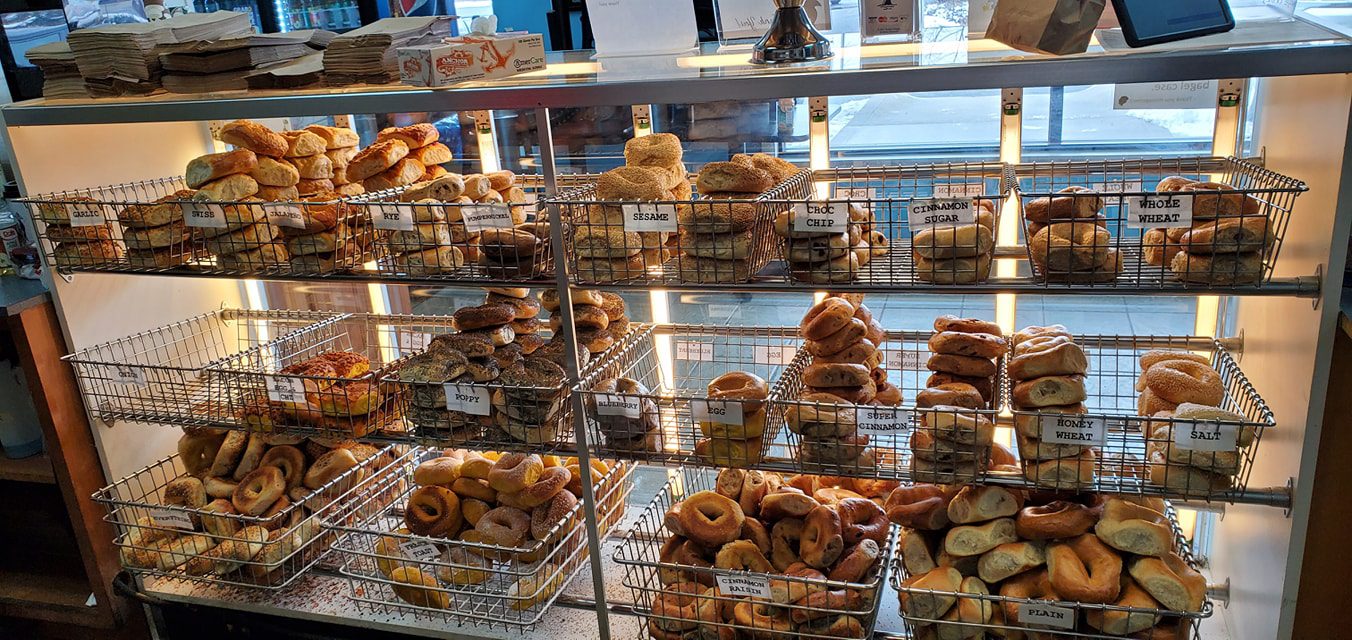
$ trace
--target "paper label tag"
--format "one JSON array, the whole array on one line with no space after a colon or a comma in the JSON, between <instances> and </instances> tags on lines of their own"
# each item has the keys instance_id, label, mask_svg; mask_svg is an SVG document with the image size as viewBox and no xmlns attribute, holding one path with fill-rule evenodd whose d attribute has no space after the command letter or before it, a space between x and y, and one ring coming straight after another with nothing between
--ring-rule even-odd
<instances>
[{"instance_id":1,"label":"paper label tag","mask_svg":"<svg viewBox=\"0 0 1352 640\"><path fill-rule=\"evenodd\" d=\"M1019 603L1018 608L1018 622L1023 625L1036 625L1044 627L1069 630L1074 629L1076 622L1075 611L1070 608L1038 603Z\"/></svg>"},{"instance_id":2,"label":"paper label tag","mask_svg":"<svg viewBox=\"0 0 1352 640\"><path fill-rule=\"evenodd\" d=\"M1179 81L1118 84L1114 87L1113 109L1118 110L1147 109L1213 109L1217 106L1218 84L1215 80Z\"/></svg>"},{"instance_id":3,"label":"paper label tag","mask_svg":"<svg viewBox=\"0 0 1352 640\"><path fill-rule=\"evenodd\" d=\"M984 183L976 182L978 183L957 183L935 184L933 188L934 197L943 199L958 198L974 198L984 195L985 189Z\"/></svg>"},{"instance_id":4,"label":"paper label tag","mask_svg":"<svg viewBox=\"0 0 1352 640\"><path fill-rule=\"evenodd\" d=\"M438 561L441 556L441 550L434 545L429 543L416 541L400 542L400 548L403 554L409 558L417 561L430 562Z\"/></svg>"},{"instance_id":5,"label":"paper label tag","mask_svg":"<svg viewBox=\"0 0 1352 640\"><path fill-rule=\"evenodd\" d=\"M269 223L275 226L303 229L306 225L304 215L300 206L286 203L268 203L262 205Z\"/></svg>"},{"instance_id":6,"label":"paper label tag","mask_svg":"<svg viewBox=\"0 0 1352 640\"><path fill-rule=\"evenodd\" d=\"M691 400L691 409L692 415L696 421L717 423L733 425L744 425L743 408L742 402L735 400L722 401L718 400L697 400Z\"/></svg>"},{"instance_id":7,"label":"paper label tag","mask_svg":"<svg viewBox=\"0 0 1352 640\"><path fill-rule=\"evenodd\" d=\"M756 345L753 349L753 358L756 363L775 365L786 365L790 363L797 353L797 347L790 345Z\"/></svg>"},{"instance_id":8,"label":"paper label tag","mask_svg":"<svg viewBox=\"0 0 1352 640\"><path fill-rule=\"evenodd\" d=\"M641 416L640 404L642 397L614 394L597 393L595 397L597 414L604 416L619 416L629 418L637 418Z\"/></svg>"},{"instance_id":9,"label":"paper label tag","mask_svg":"<svg viewBox=\"0 0 1352 640\"><path fill-rule=\"evenodd\" d=\"M884 366L885 368L897 370L914 370L920 368L920 354L916 351L885 350Z\"/></svg>"},{"instance_id":10,"label":"paper label tag","mask_svg":"<svg viewBox=\"0 0 1352 640\"><path fill-rule=\"evenodd\" d=\"M972 199L966 198L936 198L912 200L908 212L908 223L913 233L923 228L943 225L976 224L976 215Z\"/></svg>"},{"instance_id":11,"label":"paper label tag","mask_svg":"<svg viewBox=\"0 0 1352 640\"><path fill-rule=\"evenodd\" d=\"M284 376L266 376L266 382L269 399L276 402L299 404L306 402L306 388L303 379Z\"/></svg>"},{"instance_id":12,"label":"paper label tag","mask_svg":"<svg viewBox=\"0 0 1352 640\"><path fill-rule=\"evenodd\" d=\"M1054 444L1066 444L1090 446L1103 445L1106 440L1106 419L1099 417L1094 417L1076 414L1053 414L1042 416L1040 422L1042 442Z\"/></svg>"},{"instance_id":13,"label":"paper label tag","mask_svg":"<svg viewBox=\"0 0 1352 640\"><path fill-rule=\"evenodd\" d=\"M412 208L407 205L385 204L371 204L369 209L373 225L376 229L390 231L414 231L414 220Z\"/></svg>"},{"instance_id":14,"label":"paper label tag","mask_svg":"<svg viewBox=\"0 0 1352 640\"><path fill-rule=\"evenodd\" d=\"M110 378L116 383L138 386L145 386L147 382L144 370L139 367L120 365L112 365L110 368Z\"/></svg>"},{"instance_id":15,"label":"paper label tag","mask_svg":"<svg viewBox=\"0 0 1352 640\"><path fill-rule=\"evenodd\" d=\"M624 230L628 232L678 232L676 209L675 205L667 204L643 203L645 204L622 204Z\"/></svg>"},{"instance_id":16,"label":"paper label tag","mask_svg":"<svg viewBox=\"0 0 1352 640\"><path fill-rule=\"evenodd\" d=\"M1237 442L1238 430L1241 425L1216 422L1206 422L1180 421L1173 424L1173 443L1180 448L1194 451L1211 452L1233 452L1238 450Z\"/></svg>"},{"instance_id":17,"label":"paper label tag","mask_svg":"<svg viewBox=\"0 0 1352 640\"><path fill-rule=\"evenodd\" d=\"M860 2L861 36L865 38L913 33L915 29L915 20L918 9L918 0L904 0L896 2Z\"/></svg>"},{"instance_id":18,"label":"paper label tag","mask_svg":"<svg viewBox=\"0 0 1352 640\"><path fill-rule=\"evenodd\" d=\"M222 205L209 203L192 202L181 204L185 225L189 227L224 229L228 227Z\"/></svg>"},{"instance_id":19,"label":"paper label tag","mask_svg":"<svg viewBox=\"0 0 1352 640\"><path fill-rule=\"evenodd\" d=\"M1122 181L1102 182L1092 183L1089 188L1096 192L1105 193L1114 193L1137 192L1143 191L1143 183L1139 180Z\"/></svg>"},{"instance_id":20,"label":"paper label tag","mask_svg":"<svg viewBox=\"0 0 1352 640\"><path fill-rule=\"evenodd\" d=\"M713 344L709 342L676 341L676 358L683 360L695 360L708 361L713 359Z\"/></svg>"},{"instance_id":21,"label":"paper label tag","mask_svg":"<svg viewBox=\"0 0 1352 640\"><path fill-rule=\"evenodd\" d=\"M105 216L102 205L91 203L74 203L65 205L69 216L69 224L73 227L101 226L107 224L108 220Z\"/></svg>"},{"instance_id":22,"label":"paper label tag","mask_svg":"<svg viewBox=\"0 0 1352 640\"><path fill-rule=\"evenodd\" d=\"M870 199L875 197L875 190L870 188L837 188L835 192L835 197L848 200L855 200Z\"/></svg>"},{"instance_id":23,"label":"paper label tag","mask_svg":"<svg viewBox=\"0 0 1352 640\"><path fill-rule=\"evenodd\" d=\"M162 509L150 509L149 514L152 520L157 527L161 527L172 528L192 531L193 527L189 514L172 510Z\"/></svg>"},{"instance_id":24,"label":"paper label tag","mask_svg":"<svg viewBox=\"0 0 1352 640\"><path fill-rule=\"evenodd\" d=\"M466 230L470 233L475 233L490 229L510 228L514 226L510 208L507 204L499 203L467 205L461 207L461 212Z\"/></svg>"},{"instance_id":25,"label":"paper label tag","mask_svg":"<svg viewBox=\"0 0 1352 640\"><path fill-rule=\"evenodd\" d=\"M848 231L849 215L848 202L800 202L793 205L793 230L797 232L838 233Z\"/></svg>"},{"instance_id":26,"label":"paper label tag","mask_svg":"<svg viewBox=\"0 0 1352 640\"><path fill-rule=\"evenodd\" d=\"M716 580L720 596L745 596L767 599L772 597L768 578L764 576L741 576L717 575Z\"/></svg>"},{"instance_id":27,"label":"paper label tag","mask_svg":"<svg viewBox=\"0 0 1352 640\"><path fill-rule=\"evenodd\" d=\"M856 423L857 431L864 433L883 434L893 434L905 432L911 423L912 412L892 407L882 407L864 406L858 408L856 414Z\"/></svg>"},{"instance_id":28,"label":"paper label tag","mask_svg":"<svg viewBox=\"0 0 1352 640\"><path fill-rule=\"evenodd\" d=\"M488 389L472 385L448 383L443 386L448 410L461 412L471 415L486 416L491 414L491 401Z\"/></svg>"},{"instance_id":29,"label":"paper label tag","mask_svg":"<svg viewBox=\"0 0 1352 640\"><path fill-rule=\"evenodd\" d=\"M408 352L415 351L419 351L425 349L431 340L431 335L427 333L413 332L405 332L401 331L398 338L400 350Z\"/></svg>"},{"instance_id":30,"label":"paper label tag","mask_svg":"<svg viewBox=\"0 0 1352 640\"><path fill-rule=\"evenodd\" d=\"M1183 228L1190 227L1192 222L1193 196L1174 193L1133 197L1128 197L1127 227L1134 229L1165 228Z\"/></svg>"}]
</instances>

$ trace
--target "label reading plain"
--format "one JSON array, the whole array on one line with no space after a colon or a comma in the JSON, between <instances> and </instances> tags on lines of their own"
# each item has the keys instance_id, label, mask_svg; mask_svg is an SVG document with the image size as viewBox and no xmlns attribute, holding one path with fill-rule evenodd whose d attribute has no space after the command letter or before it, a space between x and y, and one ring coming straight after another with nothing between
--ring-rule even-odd
<instances>
[{"instance_id":1,"label":"label reading plain","mask_svg":"<svg viewBox=\"0 0 1352 640\"><path fill-rule=\"evenodd\" d=\"M1019 603L1018 608L1018 622L1028 625L1036 625L1053 628L1069 630L1075 628L1076 618L1075 611L1069 608L1037 603Z\"/></svg>"}]
</instances>

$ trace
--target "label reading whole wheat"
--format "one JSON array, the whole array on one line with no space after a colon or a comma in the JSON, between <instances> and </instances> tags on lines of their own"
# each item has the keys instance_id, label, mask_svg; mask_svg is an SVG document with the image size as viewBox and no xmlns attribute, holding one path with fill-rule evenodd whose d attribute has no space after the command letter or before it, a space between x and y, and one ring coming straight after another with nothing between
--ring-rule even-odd
<instances>
[{"instance_id":1,"label":"label reading whole wheat","mask_svg":"<svg viewBox=\"0 0 1352 640\"><path fill-rule=\"evenodd\" d=\"M1131 197L1127 197L1127 227L1134 229L1167 228L1183 228L1190 227L1192 222L1193 196L1176 193L1161 194Z\"/></svg>"}]
</instances>

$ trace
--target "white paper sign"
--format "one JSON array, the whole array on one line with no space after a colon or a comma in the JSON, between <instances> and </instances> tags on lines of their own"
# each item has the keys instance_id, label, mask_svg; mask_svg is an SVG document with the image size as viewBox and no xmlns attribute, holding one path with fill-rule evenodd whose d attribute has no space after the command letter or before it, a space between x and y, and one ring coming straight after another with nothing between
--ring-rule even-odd
<instances>
[{"instance_id":1,"label":"white paper sign","mask_svg":"<svg viewBox=\"0 0 1352 640\"><path fill-rule=\"evenodd\" d=\"M1290 17L1294 14L1297 4L1297 0L1264 0L1264 4L1280 14L1282 17Z\"/></svg>"},{"instance_id":2,"label":"white paper sign","mask_svg":"<svg viewBox=\"0 0 1352 640\"><path fill-rule=\"evenodd\" d=\"M276 402L298 404L306 402L306 388L303 379L284 376L265 376L269 399Z\"/></svg>"},{"instance_id":3,"label":"white paper sign","mask_svg":"<svg viewBox=\"0 0 1352 640\"><path fill-rule=\"evenodd\" d=\"M1143 183L1139 180L1128 180L1126 181L1098 182L1092 183L1089 187L1091 190L1103 193L1113 193L1136 192L1143 191Z\"/></svg>"},{"instance_id":4,"label":"white paper sign","mask_svg":"<svg viewBox=\"0 0 1352 640\"><path fill-rule=\"evenodd\" d=\"M716 575L716 581L720 596L747 596L756 598L771 599L772 596L768 577L747 575L746 576Z\"/></svg>"},{"instance_id":5,"label":"white paper sign","mask_svg":"<svg viewBox=\"0 0 1352 640\"><path fill-rule=\"evenodd\" d=\"M918 13L917 0L860 0L861 36L865 38L880 36L910 34L914 32Z\"/></svg>"},{"instance_id":6,"label":"white paper sign","mask_svg":"<svg viewBox=\"0 0 1352 640\"><path fill-rule=\"evenodd\" d=\"M369 209L373 225L376 229L390 231L414 231L414 220L412 208L407 205L385 204L371 204Z\"/></svg>"},{"instance_id":7,"label":"white paper sign","mask_svg":"<svg viewBox=\"0 0 1352 640\"><path fill-rule=\"evenodd\" d=\"M140 386L145 386L147 382L144 370L139 367L122 365L113 365L109 367L109 376L113 382L129 385Z\"/></svg>"},{"instance_id":8,"label":"white paper sign","mask_svg":"<svg viewBox=\"0 0 1352 640\"><path fill-rule=\"evenodd\" d=\"M1213 80L1121 84L1115 85L1113 108L1118 110L1135 109L1213 109L1217 106L1218 94L1218 83Z\"/></svg>"},{"instance_id":9,"label":"white paper sign","mask_svg":"<svg viewBox=\"0 0 1352 640\"><path fill-rule=\"evenodd\" d=\"M719 39L724 41L751 38L758 39L766 34L772 24L775 11L775 6L772 0L716 0L717 20ZM807 0L802 4L815 28L824 32L831 28L829 9L823 10L823 4L830 0Z\"/></svg>"},{"instance_id":10,"label":"white paper sign","mask_svg":"<svg viewBox=\"0 0 1352 640\"><path fill-rule=\"evenodd\" d=\"M967 197L974 198L984 195L985 187L983 183L957 183L935 184L933 190L935 198L958 198Z\"/></svg>"},{"instance_id":11,"label":"white paper sign","mask_svg":"<svg viewBox=\"0 0 1352 640\"><path fill-rule=\"evenodd\" d=\"M911 202L908 212L908 223L913 233L923 228L941 225L976 224L976 216L972 200L968 198L935 199L918 199Z\"/></svg>"},{"instance_id":12,"label":"white paper sign","mask_svg":"<svg viewBox=\"0 0 1352 640\"><path fill-rule=\"evenodd\" d=\"M586 0L589 20L595 40L595 47L598 57L609 57L681 52L696 47L698 42L697 27L693 2L649 2L642 0ZM660 28L635 28L635 25L660 25Z\"/></svg>"},{"instance_id":13,"label":"white paper sign","mask_svg":"<svg viewBox=\"0 0 1352 640\"><path fill-rule=\"evenodd\" d=\"M848 202L802 202L793 204L793 230L798 232L839 233L848 231L849 215Z\"/></svg>"},{"instance_id":14,"label":"white paper sign","mask_svg":"<svg viewBox=\"0 0 1352 640\"><path fill-rule=\"evenodd\" d=\"M189 227L224 229L228 227L222 205L209 203L193 202L181 204L185 225Z\"/></svg>"},{"instance_id":15,"label":"white paper sign","mask_svg":"<svg viewBox=\"0 0 1352 640\"><path fill-rule=\"evenodd\" d=\"M108 221L104 214L102 205L91 203L74 203L66 205L70 227L104 226Z\"/></svg>"},{"instance_id":16,"label":"white paper sign","mask_svg":"<svg viewBox=\"0 0 1352 640\"><path fill-rule=\"evenodd\" d=\"M439 560L441 556L441 550L433 544L419 541L409 541L400 543L400 548L404 555L411 559L426 562L431 562Z\"/></svg>"},{"instance_id":17,"label":"white paper sign","mask_svg":"<svg viewBox=\"0 0 1352 640\"><path fill-rule=\"evenodd\" d=\"M911 423L912 412L892 407L862 406L856 410L856 429L861 433L884 434L893 434L905 432Z\"/></svg>"},{"instance_id":18,"label":"white paper sign","mask_svg":"<svg viewBox=\"0 0 1352 640\"><path fill-rule=\"evenodd\" d=\"M920 368L920 355L918 351L886 350L884 353L884 367L889 369L900 370L914 370Z\"/></svg>"},{"instance_id":19,"label":"white paper sign","mask_svg":"<svg viewBox=\"0 0 1352 640\"><path fill-rule=\"evenodd\" d=\"M284 203L267 203L262 205L269 223L275 226L302 229L306 226L303 211L299 205Z\"/></svg>"},{"instance_id":20,"label":"white paper sign","mask_svg":"<svg viewBox=\"0 0 1352 640\"><path fill-rule=\"evenodd\" d=\"M490 229L509 228L514 226L512 219L510 208L507 204L497 203L466 205L461 207L461 211L466 230L470 233L475 233Z\"/></svg>"},{"instance_id":21,"label":"white paper sign","mask_svg":"<svg viewBox=\"0 0 1352 640\"><path fill-rule=\"evenodd\" d=\"M1067 444L1089 446L1100 446L1106 442L1106 419L1099 417L1093 417L1076 414L1050 414L1041 416L1041 441L1052 444Z\"/></svg>"},{"instance_id":22,"label":"white paper sign","mask_svg":"<svg viewBox=\"0 0 1352 640\"><path fill-rule=\"evenodd\" d=\"M173 528L184 530L193 530L191 518L189 514L177 511L164 509L150 509L149 514L152 520L157 527Z\"/></svg>"},{"instance_id":23,"label":"white paper sign","mask_svg":"<svg viewBox=\"0 0 1352 640\"><path fill-rule=\"evenodd\" d=\"M419 351L426 348L431 339L431 335L427 333L401 331L398 338L400 350L406 352Z\"/></svg>"},{"instance_id":24,"label":"white paper sign","mask_svg":"<svg viewBox=\"0 0 1352 640\"><path fill-rule=\"evenodd\" d=\"M1232 452L1238 450L1237 441L1239 425L1216 422L1204 422L1180 421L1173 424L1173 441L1175 445L1182 449L1207 452Z\"/></svg>"},{"instance_id":25,"label":"white paper sign","mask_svg":"<svg viewBox=\"0 0 1352 640\"><path fill-rule=\"evenodd\" d=\"M486 416L491 414L491 401L488 389L472 385L448 383L443 386L447 404L447 409L451 411L458 411L471 415Z\"/></svg>"},{"instance_id":26,"label":"white paper sign","mask_svg":"<svg viewBox=\"0 0 1352 640\"><path fill-rule=\"evenodd\" d=\"M754 362L762 364L779 365L785 365L789 364L797 353L797 347L790 345L756 345L753 349L753 358Z\"/></svg>"},{"instance_id":27,"label":"white paper sign","mask_svg":"<svg viewBox=\"0 0 1352 640\"><path fill-rule=\"evenodd\" d=\"M633 419L640 417L641 413L640 403L643 398L627 395L597 393L595 397L597 414L604 416L619 416Z\"/></svg>"},{"instance_id":28,"label":"white paper sign","mask_svg":"<svg viewBox=\"0 0 1352 640\"><path fill-rule=\"evenodd\" d=\"M1018 622L1023 625L1034 625L1051 628L1070 630L1076 626L1076 615L1073 609L1046 604L1036 603L1019 603L1018 608Z\"/></svg>"},{"instance_id":29,"label":"white paper sign","mask_svg":"<svg viewBox=\"0 0 1352 640\"><path fill-rule=\"evenodd\" d=\"M625 204L621 206L624 218L623 222L624 230L628 232L674 232L678 231L675 205L669 204L641 203L643 204Z\"/></svg>"},{"instance_id":30,"label":"white paper sign","mask_svg":"<svg viewBox=\"0 0 1352 640\"><path fill-rule=\"evenodd\" d=\"M702 400L696 399L691 401L691 409L692 415L696 421L717 423L733 425L744 425L743 408L742 402L735 400Z\"/></svg>"},{"instance_id":31,"label":"white paper sign","mask_svg":"<svg viewBox=\"0 0 1352 640\"><path fill-rule=\"evenodd\" d=\"M881 190L876 190L868 188L837 188L835 192L835 197L847 200L863 200L882 196L874 196Z\"/></svg>"},{"instance_id":32,"label":"white paper sign","mask_svg":"<svg viewBox=\"0 0 1352 640\"><path fill-rule=\"evenodd\" d=\"M1160 194L1127 198L1127 227L1135 229L1162 228L1183 228L1190 227L1192 222L1193 196L1175 193Z\"/></svg>"},{"instance_id":33,"label":"white paper sign","mask_svg":"<svg viewBox=\"0 0 1352 640\"><path fill-rule=\"evenodd\" d=\"M710 361L713 357L713 344L709 342L676 341L676 358L683 360L691 360Z\"/></svg>"}]
</instances>

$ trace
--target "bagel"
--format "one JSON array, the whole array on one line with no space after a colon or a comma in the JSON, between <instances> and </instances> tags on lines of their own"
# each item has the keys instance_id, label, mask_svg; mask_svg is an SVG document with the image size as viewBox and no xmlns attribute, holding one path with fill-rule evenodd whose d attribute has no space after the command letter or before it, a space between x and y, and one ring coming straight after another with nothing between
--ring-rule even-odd
<instances>
[{"instance_id":1,"label":"bagel","mask_svg":"<svg viewBox=\"0 0 1352 640\"><path fill-rule=\"evenodd\" d=\"M475 530L499 546L515 548L521 546L526 540L530 532L531 522L530 516L520 509L506 506L500 506L483 514L475 525Z\"/></svg>"},{"instance_id":2,"label":"bagel","mask_svg":"<svg viewBox=\"0 0 1352 640\"><path fill-rule=\"evenodd\" d=\"M750 194L757 194L767 190L774 186L775 181L772 175L756 167L736 162L710 162L700 168L695 184L701 193L732 192Z\"/></svg>"},{"instance_id":3,"label":"bagel","mask_svg":"<svg viewBox=\"0 0 1352 640\"><path fill-rule=\"evenodd\" d=\"M976 357L988 359L997 358L1005 353L1007 346L1006 342L1000 335L951 331L944 331L933 334L928 342L929 349L935 353Z\"/></svg>"},{"instance_id":4,"label":"bagel","mask_svg":"<svg viewBox=\"0 0 1352 640\"><path fill-rule=\"evenodd\" d=\"M1140 587L1166 608L1173 611L1186 612L1201 611L1205 602L1206 580L1200 573L1190 567L1185 560L1176 554L1170 553L1161 558L1149 557L1139 557L1132 560L1127 571Z\"/></svg>"},{"instance_id":5,"label":"bagel","mask_svg":"<svg viewBox=\"0 0 1352 640\"><path fill-rule=\"evenodd\" d=\"M1015 406L1029 410L1049 406L1074 405L1089 398L1085 389L1083 375L1055 375L1020 381L1013 385L1011 395Z\"/></svg>"},{"instance_id":6,"label":"bagel","mask_svg":"<svg viewBox=\"0 0 1352 640\"><path fill-rule=\"evenodd\" d=\"M1029 339L1019 343L1007 364L1009 377L1015 380L1021 380L1054 375L1078 375L1088 373L1088 360L1082 348L1068 338L1059 336L1048 336Z\"/></svg>"},{"instance_id":7,"label":"bagel","mask_svg":"<svg viewBox=\"0 0 1352 640\"><path fill-rule=\"evenodd\" d=\"M1183 251L1193 254L1229 254L1245 252L1263 252L1274 242L1273 224L1264 216L1227 218L1197 223L1180 237L1177 243ZM1169 262L1174 256L1169 255Z\"/></svg>"},{"instance_id":8,"label":"bagel","mask_svg":"<svg viewBox=\"0 0 1352 640\"><path fill-rule=\"evenodd\" d=\"M1192 216L1195 221L1207 220L1215 218L1239 216L1243 213L1258 212L1258 202L1241 193L1233 186L1217 182L1192 182L1180 186L1178 192L1193 193L1192 204Z\"/></svg>"},{"instance_id":9,"label":"bagel","mask_svg":"<svg viewBox=\"0 0 1352 640\"><path fill-rule=\"evenodd\" d=\"M232 504L239 513L251 516L260 516L266 513L278 499L284 496L287 486L279 468L272 466L262 466L241 479L231 497Z\"/></svg>"},{"instance_id":10,"label":"bagel","mask_svg":"<svg viewBox=\"0 0 1352 640\"><path fill-rule=\"evenodd\" d=\"M884 503L884 509L889 520L904 527L920 530L933 531L945 528L949 523L947 515L947 503L951 496L945 492L943 488L932 484L918 484L911 486L894 488Z\"/></svg>"},{"instance_id":11,"label":"bagel","mask_svg":"<svg viewBox=\"0 0 1352 640\"><path fill-rule=\"evenodd\" d=\"M1010 577L1042 566L1046 561L1043 544L1036 542L1011 542L999 545L979 557L977 568L978 576L988 583L994 584Z\"/></svg>"},{"instance_id":12,"label":"bagel","mask_svg":"<svg viewBox=\"0 0 1352 640\"><path fill-rule=\"evenodd\" d=\"M881 545L885 542L889 526L887 515L881 507L871 500L860 497L856 498L850 497L841 500L834 505L841 521L843 542L848 546L856 546L867 539Z\"/></svg>"},{"instance_id":13,"label":"bagel","mask_svg":"<svg viewBox=\"0 0 1352 640\"><path fill-rule=\"evenodd\" d=\"M1091 533L1083 535L1051 544L1046 551L1047 568L1052 587L1060 596L1083 602L1105 604L1113 602L1119 595L1123 559Z\"/></svg>"},{"instance_id":14,"label":"bagel","mask_svg":"<svg viewBox=\"0 0 1352 640\"><path fill-rule=\"evenodd\" d=\"M969 384L961 382L951 382L932 386L917 393L916 400L916 406L921 409L942 406L948 406L969 409L985 409L988 403L977 388Z\"/></svg>"},{"instance_id":15,"label":"bagel","mask_svg":"<svg viewBox=\"0 0 1352 640\"><path fill-rule=\"evenodd\" d=\"M806 342L805 347L812 356L829 356L840 352L865 339L868 329L868 325L860 319L851 317L841 328L821 339L811 339Z\"/></svg>"},{"instance_id":16,"label":"bagel","mask_svg":"<svg viewBox=\"0 0 1352 640\"><path fill-rule=\"evenodd\" d=\"M443 487L433 485L419 487L410 494L404 514L405 525L413 534L434 537L450 537L455 535L462 523L459 497L452 491Z\"/></svg>"},{"instance_id":17,"label":"bagel","mask_svg":"<svg viewBox=\"0 0 1352 640\"><path fill-rule=\"evenodd\" d=\"M1101 517L1094 528L1094 532L1102 542L1119 551L1140 555L1161 557L1171 552L1174 544L1173 533L1164 514L1145 506L1117 498L1109 498L1103 505Z\"/></svg>"},{"instance_id":18,"label":"bagel","mask_svg":"<svg viewBox=\"0 0 1352 640\"><path fill-rule=\"evenodd\" d=\"M829 567L839 558L844 549L844 544L840 518L836 511L826 506L818 505L811 510L804 519L804 523L799 544L799 549L803 562L817 569Z\"/></svg>"},{"instance_id":19,"label":"bagel","mask_svg":"<svg viewBox=\"0 0 1352 640\"><path fill-rule=\"evenodd\" d=\"M1064 500L1057 500L1043 505L1025 507L1019 511L1016 521L1016 531L1019 537L1031 540L1047 540L1075 538L1089 531L1095 524L1097 516L1090 508L1078 503Z\"/></svg>"},{"instance_id":20,"label":"bagel","mask_svg":"<svg viewBox=\"0 0 1352 640\"><path fill-rule=\"evenodd\" d=\"M942 353L933 353L926 362L926 368L932 371L944 372L962 376L987 378L995 375L997 369L995 362L988 358Z\"/></svg>"},{"instance_id":21,"label":"bagel","mask_svg":"<svg viewBox=\"0 0 1352 640\"><path fill-rule=\"evenodd\" d=\"M1160 616L1152 612L1138 610L1143 609L1157 610L1162 606L1133 580L1125 578L1119 596L1112 604L1115 609L1090 609L1085 612L1085 622L1093 628L1114 636L1122 636L1150 629L1159 622ZM1149 638L1161 639L1165 636L1150 633Z\"/></svg>"},{"instance_id":22,"label":"bagel","mask_svg":"<svg viewBox=\"0 0 1352 640\"><path fill-rule=\"evenodd\" d=\"M951 609L957 601L956 592L960 589L963 577L959 571L949 566L941 566L921 575L914 575L902 581L899 593L900 606L903 614L916 618L930 620L938 620Z\"/></svg>"},{"instance_id":23,"label":"bagel","mask_svg":"<svg viewBox=\"0 0 1352 640\"><path fill-rule=\"evenodd\" d=\"M914 234L912 241L912 250L918 255L930 260L942 260L971 257L990 254L994 246L994 236L990 228L975 223L962 225L949 225L925 228Z\"/></svg>"},{"instance_id":24,"label":"bagel","mask_svg":"<svg viewBox=\"0 0 1352 640\"><path fill-rule=\"evenodd\" d=\"M1080 489L1089 487L1094 482L1096 457L1093 448L1086 448L1073 458L1065 458L1042 461L1024 461L1024 474L1026 479L1040 486L1062 489Z\"/></svg>"},{"instance_id":25,"label":"bagel","mask_svg":"<svg viewBox=\"0 0 1352 640\"><path fill-rule=\"evenodd\" d=\"M732 400L741 401L744 419L750 414L763 410L763 401L768 397L769 387L765 380L752 373L740 371L733 371L722 374L709 383L707 387L708 397L713 400Z\"/></svg>"},{"instance_id":26,"label":"bagel","mask_svg":"<svg viewBox=\"0 0 1352 640\"><path fill-rule=\"evenodd\" d=\"M1153 364L1144 372L1143 377L1146 387L1158 397L1168 402L1179 404L1186 402L1211 406L1219 406L1225 399L1225 389L1220 375L1209 365L1189 360L1165 360Z\"/></svg>"},{"instance_id":27,"label":"bagel","mask_svg":"<svg viewBox=\"0 0 1352 640\"><path fill-rule=\"evenodd\" d=\"M745 518L740 506L732 500L713 491L700 491L683 500L679 516L682 528L692 540L708 547L715 548L737 539L740 534Z\"/></svg>"},{"instance_id":28,"label":"bagel","mask_svg":"<svg viewBox=\"0 0 1352 640\"><path fill-rule=\"evenodd\" d=\"M961 488L948 504L948 516L950 521L957 524L970 524L998 518L1016 516L1022 505L1022 498L1009 490L998 486L988 486L968 485Z\"/></svg>"},{"instance_id":29,"label":"bagel","mask_svg":"<svg viewBox=\"0 0 1352 640\"><path fill-rule=\"evenodd\" d=\"M942 549L953 556L977 556L987 552L1002 544L1018 541L1013 518L1000 518L978 525L964 525L951 528L945 535Z\"/></svg>"},{"instance_id":30,"label":"bagel","mask_svg":"<svg viewBox=\"0 0 1352 640\"><path fill-rule=\"evenodd\" d=\"M222 126L217 134L217 138L224 143L252 151L258 155L279 158L285 155L290 146L286 138L280 134L259 123L247 120L236 120Z\"/></svg>"},{"instance_id":31,"label":"bagel","mask_svg":"<svg viewBox=\"0 0 1352 640\"><path fill-rule=\"evenodd\" d=\"M835 333L845 327L855 315L855 307L842 298L828 297L811 307L800 324L800 333L803 338L810 340L822 340Z\"/></svg>"},{"instance_id":32,"label":"bagel","mask_svg":"<svg viewBox=\"0 0 1352 640\"><path fill-rule=\"evenodd\" d=\"M512 452L504 454L497 460L489 471L486 478L490 487L499 492L506 493L512 493L520 491L538 481L544 469L542 460L538 455Z\"/></svg>"},{"instance_id":33,"label":"bagel","mask_svg":"<svg viewBox=\"0 0 1352 640\"><path fill-rule=\"evenodd\" d=\"M1029 241L1030 259L1043 270L1055 272L1093 270L1103 264L1111 247L1111 236L1107 230L1090 223L1053 223L1038 231Z\"/></svg>"},{"instance_id":34,"label":"bagel","mask_svg":"<svg viewBox=\"0 0 1352 640\"><path fill-rule=\"evenodd\" d=\"M1239 253L1195 254L1184 251L1176 254L1169 265L1174 276L1186 282L1222 285L1255 284L1260 282L1266 270L1261 253Z\"/></svg>"}]
</instances>

